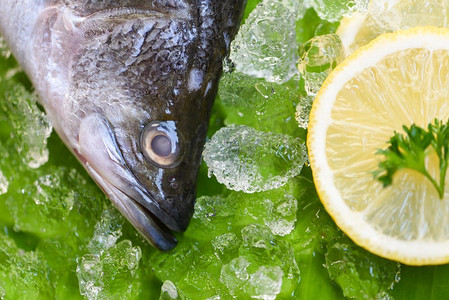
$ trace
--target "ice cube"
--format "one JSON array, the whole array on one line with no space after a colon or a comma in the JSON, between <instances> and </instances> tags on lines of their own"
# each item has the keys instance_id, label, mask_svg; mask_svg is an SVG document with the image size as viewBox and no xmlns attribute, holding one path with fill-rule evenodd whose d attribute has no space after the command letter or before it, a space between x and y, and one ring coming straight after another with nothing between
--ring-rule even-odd
<instances>
[{"instance_id":1,"label":"ice cube","mask_svg":"<svg viewBox=\"0 0 449 300\"><path fill-rule=\"evenodd\" d=\"M266 199L263 203L266 205L266 209L270 211L270 214L264 219L267 226L271 231L274 235L284 236L292 232L295 227L297 208L297 200L293 195L285 194L283 198L274 199L276 202Z\"/></svg>"},{"instance_id":2,"label":"ice cube","mask_svg":"<svg viewBox=\"0 0 449 300\"><path fill-rule=\"evenodd\" d=\"M257 265L257 269L262 266L269 267L279 267L283 274L284 280L288 282L288 285L294 286L296 285L294 281L298 278L300 273L293 251L292 246L287 242L274 236L268 228L262 225L256 224L251 224L241 229L242 239L243 241L239 251L240 256L245 257L253 266L252 271Z\"/></svg>"},{"instance_id":3,"label":"ice cube","mask_svg":"<svg viewBox=\"0 0 449 300\"><path fill-rule=\"evenodd\" d=\"M331 22L335 22L340 20L344 16L349 14L354 11L362 12L367 10L369 0L342 0L338 1L332 0L309 0L311 5L315 10L320 18Z\"/></svg>"},{"instance_id":4,"label":"ice cube","mask_svg":"<svg viewBox=\"0 0 449 300\"><path fill-rule=\"evenodd\" d=\"M449 27L449 16L448 12L449 8L449 2L442 0L429 1L413 0L390 1L384 0L376 0L369 3L368 13L373 19L377 27L383 29L384 32L394 31L402 29L406 29L417 26L426 26Z\"/></svg>"},{"instance_id":5,"label":"ice cube","mask_svg":"<svg viewBox=\"0 0 449 300\"><path fill-rule=\"evenodd\" d=\"M253 298L258 299L271 300L276 299L277 295L280 293L282 285L283 273L282 269L278 266L268 266L270 267L261 266L255 273L251 274L251 276L247 283L244 287L245 292Z\"/></svg>"},{"instance_id":6,"label":"ice cube","mask_svg":"<svg viewBox=\"0 0 449 300\"><path fill-rule=\"evenodd\" d=\"M46 261L38 251L25 251L19 248L11 238L3 234L0 234L0 282L1 290L0 294L4 294L4 299L54 299L54 291L53 284L48 277L48 270Z\"/></svg>"},{"instance_id":7,"label":"ice cube","mask_svg":"<svg viewBox=\"0 0 449 300\"><path fill-rule=\"evenodd\" d=\"M220 280L219 274L222 264L212 253L209 249L203 249L195 258L186 275L177 286L184 294L189 293L188 298L195 298L195 294L201 294L203 298L213 298L217 296L221 296L225 297L228 293L225 286Z\"/></svg>"},{"instance_id":8,"label":"ice cube","mask_svg":"<svg viewBox=\"0 0 449 300\"><path fill-rule=\"evenodd\" d=\"M265 210L264 201L253 194L249 194L233 192L228 197L220 196L203 196L198 199L195 208L195 214L180 244L170 253L157 253L151 257L151 264L161 280L170 280L175 284L179 294L193 299L200 294L205 298L209 298L218 296L222 299L248 299L255 293L259 296L278 295L280 299L289 296L298 285L299 279L299 271L295 258L292 245L272 233L268 227L264 225L264 215L256 217L250 214ZM256 278L266 278L267 289L263 290L256 283ZM280 208L281 214L290 215L290 208ZM276 275L282 273L280 292L278 286L279 281L275 281ZM281 194L278 190L273 196ZM254 282L249 282L252 275ZM254 207L246 210L249 205Z\"/></svg>"},{"instance_id":9,"label":"ice cube","mask_svg":"<svg viewBox=\"0 0 449 300\"><path fill-rule=\"evenodd\" d=\"M279 0L282 4L292 12L295 14L296 19L301 19L304 15L307 9L310 8L311 4L310 5L309 0ZM269 2L267 1L265 0L265 2Z\"/></svg>"},{"instance_id":10,"label":"ice cube","mask_svg":"<svg viewBox=\"0 0 449 300\"><path fill-rule=\"evenodd\" d=\"M295 118L298 123L299 127L304 128L302 129L307 129L309 121L309 117L314 97L309 95L301 95L298 103L296 109Z\"/></svg>"},{"instance_id":11,"label":"ice cube","mask_svg":"<svg viewBox=\"0 0 449 300\"><path fill-rule=\"evenodd\" d=\"M288 184L287 186L274 190L252 194L238 193L234 192L229 195L228 201L232 203L239 203L235 207L235 209L242 212L242 217L249 218L254 222L263 222L263 224L267 226L274 235L284 236L290 234L295 227L297 216L298 200L289 191L290 186ZM295 192L295 195L300 196L300 191L297 195Z\"/></svg>"},{"instance_id":12,"label":"ice cube","mask_svg":"<svg viewBox=\"0 0 449 300\"><path fill-rule=\"evenodd\" d=\"M283 83L287 81L296 74L295 63L297 59L297 47L295 31L296 13L292 11L290 6L286 6L283 1L273 0L265 0L256 7L245 21L231 45L230 58L235 65L235 69L242 73L265 79L269 82Z\"/></svg>"},{"instance_id":13,"label":"ice cube","mask_svg":"<svg viewBox=\"0 0 449 300\"><path fill-rule=\"evenodd\" d=\"M51 201L55 201L56 198L59 198L58 201L61 201L65 204L61 205L66 208L66 212L64 212L64 215L69 213L72 210L74 201L74 190L67 190L66 196L62 198L56 197L52 194L57 187L61 185L61 178L64 176L62 172L54 173L42 176L36 180L33 184L35 189L33 189L33 199L36 205L41 205L47 209L51 209L56 205ZM58 211L54 214L58 215L62 211ZM65 218L61 215L61 219Z\"/></svg>"},{"instance_id":14,"label":"ice cube","mask_svg":"<svg viewBox=\"0 0 449 300\"><path fill-rule=\"evenodd\" d=\"M241 241L235 233L229 232L216 236L211 242L214 252L218 259L220 259L224 264L231 260L231 258L237 256L239 247L240 247Z\"/></svg>"},{"instance_id":15,"label":"ice cube","mask_svg":"<svg viewBox=\"0 0 449 300\"><path fill-rule=\"evenodd\" d=\"M9 184L8 180L4 175L2 171L0 169L0 195L7 193Z\"/></svg>"},{"instance_id":16,"label":"ice cube","mask_svg":"<svg viewBox=\"0 0 449 300\"><path fill-rule=\"evenodd\" d=\"M47 147L47 140L51 133L52 129L50 122L45 113L41 111L37 105L37 99L36 95L29 92L22 86L16 84L12 89L7 92L4 99L0 99L0 107L7 113L12 130L12 136L16 143L16 149L22 156L23 162L32 168L36 168L47 162L49 154Z\"/></svg>"},{"instance_id":17,"label":"ice cube","mask_svg":"<svg viewBox=\"0 0 449 300\"><path fill-rule=\"evenodd\" d=\"M131 241L127 240L123 240L108 249L101 254L86 254L78 260L76 271L78 278L80 294L89 299L110 299L118 296L123 299L136 299L140 290L140 281L139 262L141 258L141 249L137 246L133 247Z\"/></svg>"},{"instance_id":18,"label":"ice cube","mask_svg":"<svg viewBox=\"0 0 449 300\"><path fill-rule=\"evenodd\" d=\"M306 91L309 96L316 96L323 82L334 68L339 63L344 59L344 48L338 35L334 34L327 34L325 35L317 36L311 39L304 44L301 50L302 54L299 60L298 69L305 81L305 85Z\"/></svg>"},{"instance_id":19,"label":"ice cube","mask_svg":"<svg viewBox=\"0 0 449 300\"><path fill-rule=\"evenodd\" d=\"M233 222L235 213L236 207L231 201L228 201L226 197L220 196L204 196L197 198L193 218L196 222L191 222L189 226L190 230L186 232L188 236L190 232L194 232L195 236L195 239L205 240L210 241L220 234L228 232L228 224ZM203 232L200 236L196 232Z\"/></svg>"},{"instance_id":20,"label":"ice cube","mask_svg":"<svg viewBox=\"0 0 449 300\"><path fill-rule=\"evenodd\" d=\"M297 213L298 217L295 224L295 230L290 234L286 236L294 244L294 248L296 253L304 252L308 253L312 253L325 245L335 238L338 234L339 229L336 227L334 222L323 207L313 184L310 173L306 176L307 172L298 177L294 183L297 190L292 191L292 194L298 197L298 209ZM310 172L310 168L306 170Z\"/></svg>"},{"instance_id":21,"label":"ice cube","mask_svg":"<svg viewBox=\"0 0 449 300\"><path fill-rule=\"evenodd\" d=\"M58 233L64 232L67 228L62 225L67 223L67 219L72 211L75 201L75 191L65 183L66 178L70 172L64 168L54 168L49 173L40 176L32 183L24 186L18 191L17 195L23 201L16 201L14 197L7 198L7 202L12 214L15 224L15 230L21 231L32 232L42 236L52 236Z\"/></svg>"},{"instance_id":22,"label":"ice cube","mask_svg":"<svg viewBox=\"0 0 449 300\"><path fill-rule=\"evenodd\" d=\"M100 299L99 295L103 288L104 284L101 280L102 274L103 272L99 254L86 254L78 261L78 265L76 270L79 282L80 289L80 293L88 299Z\"/></svg>"},{"instance_id":23,"label":"ice cube","mask_svg":"<svg viewBox=\"0 0 449 300\"><path fill-rule=\"evenodd\" d=\"M224 184L230 189L250 193L260 191L265 191L277 188L283 185L291 178L299 174L303 165L307 158L304 142L299 139L282 134L269 133L257 131L250 127L246 126L235 126L231 125L220 129L205 146L203 157L209 169L209 176L215 175L218 181Z\"/></svg>"},{"instance_id":24,"label":"ice cube","mask_svg":"<svg viewBox=\"0 0 449 300\"><path fill-rule=\"evenodd\" d=\"M227 264L223 265L221 271L220 280L225 283L229 290L230 294L235 296L241 294L243 286L248 279L249 279L249 275L247 269L250 264L250 262L243 257L239 256L232 260Z\"/></svg>"},{"instance_id":25,"label":"ice cube","mask_svg":"<svg viewBox=\"0 0 449 300\"><path fill-rule=\"evenodd\" d=\"M279 266L261 266L252 274L248 273L248 268L250 267L251 263L243 257L240 256L234 259L228 264L224 265L222 269L220 278L227 286L231 295L236 296L244 294L256 299L274 299L281 292L283 272Z\"/></svg>"},{"instance_id":26,"label":"ice cube","mask_svg":"<svg viewBox=\"0 0 449 300\"><path fill-rule=\"evenodd\" d=\"M445 0L426 1L416 0L403 0L399 1L379 0L369 2L367 11L361 14L356 12L343 20L341 25L337 31L342 38L346 51L346 55L350 54L361 46L365 45L378 36L384 33L407 29L418 26L449 27L449 2Z\"/></svg>"},{"instance_id":27,"label":"ice cube","mask_svg":"<svg viewBox=\"0 0 449 300\"><path fill-rule=\"evenodd\" d=\"M8 176L11 180L5 203L14 222L14 229L18 231L30 232L44 238L50 238L66 236L73 242L82 242L90 240L96 223L100 216L105 199L104 195L94 183L86 181L87 174L55 164L47 165L37 169L31 169L22 165L16 152L8 148L2 148L0 143L0 151L4 149L16 154L9 156L9 161L13 162L12 166L19 164L14 170L8 170ZM7 160L0 159L0 166L7 166Z\"/></svg>"},{"instance_id":28,"label":"ice cube","mask_svg":"<svg viewBox=\"0 0 449 300\"><path fill-rule=\"evenodd\" d=\"M238 124L250 126L257 130L274 132L288 134L295 136L299 135L298 127L293 117L300 89L298 82L292 79L288 82L283 84L271 83L267 82L263 79L256 78L237 72L233 72L224 74L220 81L216 108L224 106L226 110L226 118L223 120L225 124Z\"/></svg>"},{"instance_id":29,"label":"ice cube","mask_svg":"<svg viewBox=\"0 0 449 300\"><path fill-rule=\"evenodd\" d=\"M173 282L169 280L165 280L162 285L161 288L161 294L159 299L162 300L174 300L181 299L178 294L177 288Z\"/></svg>"},{"instance_id":30,"label":"ice cube","mask_svg":"<svg viewBox=\"0 0 449 300\"><path fill-rule=\"evenodd\" d=\"M400 264L396 262L382 258L370 253L356 245L346 237L335 238L327 247L326 264L330 278L334 280L342 288L344 296L349 298L364 299L390 299L389 293L400 278Z\"/></svg>"},{"instance_id":31,"label":"ice cube","mask_svg":"<svg viewBox=\"0 0 449 300\"><path fill-rule=\"evenodd\" d=\"M193 240L188 240L179 244L171 253L155 252L150 258L151 265L159 279L163 281L170 280L177 285L178 291L182 291L183 288L180 283L192 267L194 261L201 255L200 242ZM188 232L190 227L189 225Z\"/></svg>"},{"instance_id":32,"label":"ice cube","mask_svg":"<svg viewBox=\"0 0 449 300\"><path fill-rule=\"evenodd\" d=\"M95 226L94 235L88 245L88 249L90 253L97 254L101 253L107 250L116 244L117 240L121 237L122 233L122 226L124 222L124 218L113 206L105 206L99 220Z\"/></svg>"},{"instance_id":33,"label":"ice cube","mask_svg":"<svg viewBox=\"0 0 449 300\"><path fill-rule=\"evenodd\" d=\"M292 251L287 243L282 243L274 237L266 227L253 224L245 227L241 231L243 242L239 250L239 256L231 260L228 264L224 264L221 270L220 280L226 284L230 294L237 297L245 295L247 297L262 299L275 299L280 294L283 281L289 282L285 285L291 284L290 280L299 276L299 271Z\"/></svg>"}]
</instances>

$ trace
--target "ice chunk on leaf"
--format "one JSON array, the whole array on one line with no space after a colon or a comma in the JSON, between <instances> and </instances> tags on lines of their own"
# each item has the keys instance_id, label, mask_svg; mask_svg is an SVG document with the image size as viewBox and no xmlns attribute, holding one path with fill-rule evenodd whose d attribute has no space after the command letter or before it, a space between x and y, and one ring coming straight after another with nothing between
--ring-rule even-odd
<instances>
[{"instance_id":1,"label":"ice chunk on leaf","mask_svg":"<svg viewBox=\"0 0 449 300\"><path fill-rule=\"evenodd\" d=\"M14 197L7 198L7 202L12 211L12 213L15 223L15 230L31 232L38 234L49 235L64 231L60 224L66 223L66 219L73 209L75 198L75 193L73 189L67 185L62 184L63 179L71 173L62 167L58 169L54 169L49 174L41 176L31 184L25 186L20 190L22 201L16 201Z\"/></svg>"},{"instance_id":2,"label":"ice chunk on leaf","mask_svg":"<svg viewBox=\"0 0 449 300\"><path fill-rule=\"evenodd\" d=\"M60 197L55 197L54 191L56 187L61 185L60 178L63 176L61 171L56 173L50 174L43 176L39 178L33 183L35 190L33 188L32 192L34 195L34 202L38 205L42 205L47 210L54 209L56 203L51 202ZM71 211L73 207L74 197L74 190L67 190L63 199L58 199L62 203L62 207L66 208L67 213ZM55 211L56 218L64 219L64 216L60 216L61 211Z\"/></svg>"},{"instance_id":3,"label":"ice chunk on leaf","mask_svg":"<svg viewBox=\"0 0 449 300\"><path fill-rule=\"evenodd\" d=\"M112 299L118 296L122 299L133 299L137 298L140 289L140 285L138 268L141 257L141 251L139 247L133 247L129 240L123 240L101 254L86 254L78 260L78 265L76 270L79 282L80 294L89 299Z\"/></svg>"},{"instance_id":4,"label":"ice chunk on leaf","mask_svg":"<svg viewBox=\"0 0 449 300\"><path fill-rule=\"evenodd\" d=\"M299 270L289 244L276 239L266 227L252 224L243 228L241 231L243 241L239 249L239 256L232 260L227 264L223 265L220 278L227 286L231 295L236 296L241 295L245 295L260 299L274 299L281 292L281 288L284 283L285 286L294 285L290 280L299 277Z\"/></svg>"},{"instance_id":5,"label":"ice chunk on leaf","mask_svg":"<svg viewBox=\"0 0 449 300\"><path fill-rule=\"evenodd\" d=\"M449 27L449 16L448 12L449 8L449 3L445 0L421 1L423 0L395 0L391 1L381 0L373 1L369 4L368 14L373 17L376 27L384 29L386 31L394 31L419 26L426 26Z\"/></svg>"},{"instance_id":6,"label":"ice chunk on leaf","mask_svg":"<svg viewBox=\"0 0 449 300\"><path fill-rule=\"evenodd\" d=\"M253 298L260 299L275 299L281 290L283 273L279 266L268 266L270 267L261 266L255 273L251 274L251 276L244 288L245 292Z\"/></svg>"},{"instance_id":7,"label":"ice chunk on leaf","mask_svg":"<svg viewBox=\"0 0 449 300\"><path fill-rule=\"evenodd\" d=\"M338 229L331 218L327 213L320 202L318 197L315 191L308 191L304 197L305 200L299 202L298 209L298 213L301 217L297 219L295 230L288 237L295 241L295 251L299 252L303 251L307 252L315 248L319 248L312 251L321 250L322 244L328 242L338 235ZM308 200L307 197L311 197Z\"/></svg>"},{"instance_id":8,"label":"ice chunk on leaf","mask_svg":"<svg viewBox=\"0 0 449 300\"><path fill-rule=\"evenodd\" d=\"M224 262L231 260L231 258L236 256L241 243L241 241L235 233L230 232L219 235L212 239L211 243L213 247L214 252L218 259Z\"/></svg>"},{"instance_id":9,"label":"ice chunk on leaf","mask_svg":"<svg viewBox=\"0 0 449 300\"><path fill-rule=\"evenodd\" d=\"M139 246L133 246L131 241L126 240L116 243L121 236L124 219L117 210L109 204L104 204L104 208L100 217L95 226L95 230L93 236L87 246L90 253L84 255L77 260L77 273L80 291L82 295L89 299L108 299L119 296L122 299L132 299L138 297L140 286L140 278L139 263L142 256L141 250Z\"/></svg>"},{"instance_id":10,"label":"ice chunk on leaf","mask_svg":"<svg viewBox=\"0 0 449 300\"><path fill-rule=\"evenodd\" d=\"M225 184L229 189L250 193L260 191L265 191L277 188L283 185L291 178L299 174L307 157L304 142L299 139L282 134L268 133L257 131L248 126L230 126L222 128L206 143L203 155L209 169L209 176L213 175L217 178L218 182Z\"/></svg>"},{"instance_id":11,"label":"ice chunk on leaf","mask_svg":"<svg viewBox=\"0 0 449 300\"><path fill-rule=\"evenodd\" d=\"M36 168L47 162L49 154L47 147L47 140L51 133L52 129L50 122L45 113L40 110L37 105L36 95L29 92L22 86L18 85L14 85L13 89L8 89L4 96L0 101L0 106L4 111L8 113L9 122L12 128L12 138L16 140L16 146L17 150L22 156L23 162L32 168Z\"/></svg>"},{"instance_id":12,"label":"ice chunk on leaf","mask_svg":"<svg viewBox=\"0 0 449 300\"><path fill-rule=\"evenodd\" d=\"M91 240L88 245L88 249L91 253L96 254L101 253L107 250L116 244L117 240L121 237L122 233L122 228L124 221L123 217L114 207L105 205L102 213L99 220L95 226L94 236Z\"/></svg>"},{"instance_id":13,"label":"ice chunk on leaf","mask_svg":"<svg viewBox=\"0 0 449 300\"><path fill-rule=\"evenodd\" d=\"M178 294L177 288L176 287L173 282L169 280L165 280L161 288L161 294L159 299L162 300L174 300L181 299Z\"/></svg>"},{"instance_id":14,"label":"ice chunk on leaf","mask_svg":"<svg viewBox=\"0 0 449 300\"><path fill-rule=\"evenodd\" d=\"M4 234L0 234L0 293L4 295L2 299L50 299L54 298L54 291L52 283L47 279L48 271L46 262L39 252L35 251L24 251L18 248L13 240Z\"/></svg>"},{"instance_id":15,"label":"ice chunk on leaf","mask_svg":"<svg viewBox=\"0 0 449 300\"><path fill-rule=\"evenodd\" d=\"M326 20L333 22L338 21L344 16L349 14L354 11L362 12L366 10L368 6L369 0L341 0L337 1L333 0L309 0L311 3L311 5L315 10L320 18Z\"/></svg>"},{"instance_id":16,"label":"ice chunk on leaf","mask_svg":"<svg viewBox=\"0 0 449 300\"><path fill-rule=\"evenodd\" d=\"M222 282L224 282L228 288L231 295L238 295L241 291L245 282L249 280L249 275L247 269L250 264L250 262L243 257L239 256L239 257L233 259L227 264L223 265L220 278Z\"/></svg>"},{"instance_id":17,"label":"ice chunk on leaf","mask_svg":"<svg viewBox=\"0 0 449 300\"><path fill-rule=\"evenodd\" d=\"M302 129L307 129L309 121L309 117L314 97L312 96L306 95L308 96L301 96L296 108L295 118L298 123L299 127L304 128Z\"/></svg>"},{"instance_id":18,"label":"ice chunk on leaf","mask_svg":"<svg viewBox=\"0 0 449 300\"><path fill-rule=\"evenodd\" d=\"M305 85L306 91L309 96L316 96L322 84L326 78L335 67L339 63L344 59L344 48L338 35L334 34L327 34L325 35L317 36L306 42L302 48L302 54L298 65L298 69L305 81Z\"/></svg>"},{"instance_id":19,"label":"ice chunk on leaf","mask_svg":"<svg viewBox=\"0 0 449 300\"><path fill-rule=\"evenodd\" d=\"M256 212L256 206L259 210L264 211L262 199L258 199L254 194L234 193L228 197L220 196L204 196L197 199L194 216L189 227L184 235L184 240L170 253L156 253L151 259L152 265L161 280L170 280L177 286L178 294L189 299L194 299L200 294L204 299L219 296L223 299L246 299L252 297L271 299L276 294L281 298L290 295L299 284L299 271L291 244L273 234L269 228L265 225L262 217L256 218L248 212ZM248 210L243 209L249 206L254 206Z\"/></svg>"},{"instance_id":20,"label":"ice chunk on leaf","mask_svg":"<svg viewBox=\"0 0 449 300\"><path fill-rule=\"evenodd\" d=\"M93 183L88 184L84 176L74 169L70 169L56 165L34 169L20 169L14 180L25 180L17 184L13 179L5 199L14 222L14 230L29 232L44 238L69 235L72 240L82 240L90 238L103 204L104 196ZM0 164L7 163L0 160Z\"/></svg>"},{"instance_id":21,"label":"ice chunk on leaf","mask_svg":"<svg viewBox=\"0 0 449 300\"><path fill-rule=\"evenodd\" d=\"M239 193L231 193L228 200L239 204L237 209L242 210L245 214L246 217L250 217L254 220L261 220L270 230L275 235L284 236L291 233L295 227L295 223L297 219L298 199L288 191L282 188L269 191L256 193L251 195ZM251 203L259 203L259 205L251 205ZM297 196L301 196L299 193Z\"/></svg>"},{"instance_id":22,"label":"ice chunk on leaf","mask_svg":"<svg viewBox=\"0 0 449 300\"><path fill-rule=\"evenodd\" d=\"M233 72L224 74L220 81L218 96L217 107L221 105L226 107L226 115L224 121L225 124L247 125L257 130L288 134L295 136L301 135L301 133L293 117L300 92L304 93L296 80L291 80L283 84L272 83L237 72Z\"/></svg>"},{"instance_id":23,"label":"ice chunk on leaf","mask_svg":"<svg viewBox=\"0 0 449 300\"><path fill-rule=\"evenodd\" d=\"M9 183L7 179L4 175L2 171L0 169L0 195L7 193L8 189L8 187Z\"/></svg>"},{"instance_id":24,"label":"ice chunk on leaf","mask_svg":"<svg viewBox=\"0 0 449 300\"><path fill-rule=\"evenodd\" d=\"M242 239L243 241L239 251L239 254L244 257L257 266L280 266L287 279L292 279L299 276L299 270L294 257L294 254L289 243L281 239L276 238L266 226L255 224L250 224L241 230Z\"/></svg>"},{"instance_id":25,"label":"ice chunk on leaf","mask_svg":"<svg viewBox=\"0 0 449 300\"><path fill-rule=\"evenodd\" d=\"M193 217L197 222L192 224L193 229L203 232L225 232L230 223L236 226L241 224L244 225L256 222L266 225L274 235L284 236L290 234L294 228L297 219L298 201L297 197L301 197L303 191L297 190L290 190L290 184L284 187L269 191L250 194L239 192L230 193L228 197L214 196L216 197L205 196L198 198L195 208L195 212ZM210 237L205 233L201 237L212 238L212 244L215 250L220 250L217 254L220 258L226 254L233 253L236 246L240 243L238 237L233 233L226 233L226 234ZM221 251L225 252L222 256Z\"/></svg>"},{"instance_id":26,"label":"ice chunk on leaf","mask_svg":"<svg viewBox=\"0 0 449 300\"><path fill-rule=\"evenodd\" d=\"M220 81L219 90L218 94L223 104L227 106L244 106L252 109L252 113L260 114L264 114L276 108L276 104L282 103L282 100L286 98L287 101L284 106L294 102L293 99L296 94L295 88L290 85L286 84L269 83L262 79L254 78L254 77L237 72L230 73L225 73Z\"/></svg>"},{"instance_id":27,"label":"ice chunk on leaf","mask_svg":"<svg viewBox=\"0 0 449 300\"><path fill-rule=\"evenodd\" d=\"M282 269L278 266L261 266L252 274L248 273L248 268L252 264L242 256L233 259L229 264L224 265L221 271L221 279L226 285L229 288L230 294L235 296L244 293L252 298L259 299L275 299L281 290L283 273Z\"/></svg>"},{"instance_id":28,"label":"ice chunk on leaf","mask_svg":"<svg viewBox=\"0 0 449 300\"><path fill-rule=\"evenodd\" d=\"M290 233L294 228L296 219L297 207L297 199L291 195L287 194L283 198L279 198L274 200L280 200L277 204L268 199L264 202L266 209L271 211L271 214L265 218L265 223L272 233L276 235L284 236Z\"/></svg>"},{"instance_id":29,"label":"ice chunk on leaf","mask_svg":"<svg viewBox=\"0 0 449 300\"><path fill-rule=\"evenodd\" d=\"M449 27L449 2L445 0L421 1L423 0L376 0L369 3L366 13L355 13L343 19L337 32L342 38L346 51L346 55L348 55L360 47L366 44L381 34L394 31L407 29L418 26Z\"/></svg>"},{"instance_id":30,"label":"ice chunk on leaf","mask_svg":"<svg viewBox=\"0 0 449 300\"><path fill-rule=\"evenodd\" d=\"M280 83L288 81L298 71L294 68L297 57L297 47L295 31L296 21L296 14L290 7L285 5L283 1L273 0L265 0L254 9L241 27L237 35L231 45L230 58L235 65L236 70L245 74L265 79L270 82L275 82Z\"/></svg>"},{"instance_id":31,"label":"ice chunk on leaf","mask_svg":"<svg viewBox=\"0 0 449 300\"><path fill-rule=\"evenodd\" d=\"M326 261L326 266L330 276L342 289L345 296L349 298L362 299L390 299L389 293L400 278L400 264L396 262L385 259L372 254L357 246L347 238L337 238L327 246Z\"/></svg>"}]
</instances>

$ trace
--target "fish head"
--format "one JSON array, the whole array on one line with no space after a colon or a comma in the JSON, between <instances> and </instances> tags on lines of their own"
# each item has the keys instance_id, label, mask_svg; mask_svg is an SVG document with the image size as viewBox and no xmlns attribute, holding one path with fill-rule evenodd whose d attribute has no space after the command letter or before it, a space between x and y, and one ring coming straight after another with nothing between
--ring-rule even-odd
<instances>
[{"instance_id":1,"label":"fish head","mask_svg":"<svg viewBox=\"0 0 449 300\"><path fill-rule=\"evenodd\" d=\"M178 243L173 233L185 231L193 214L196 191L196 184L211 111L222 70L222 60L229 50L230 43L237 30L246 0L135 0L113 1L76 0L58 1L37 1L39 14L35 25L26 26L32 34L30 48L19 45L15 52L33 82L41 102L52 122L54 128L64 142L77 156L87 171L118 209L143 236L156 248L167 251Z\"/></svg>"},{"instance_id":2,"label":"fish head","mask_svg":"<svg viewBox=\"0 0 449 300\"><path fill-rule=\"evenodd\" d=\"M149 242L159 249L168 250L176 246L176 239L172 233L185 231L193 214L196 192L196 184L212 106L218 87L218 81L222 71L222 60L229 48L229 40L235 33L243 7L236 11L237 17L231 12L224 18L208 5L209 1L204 1L205 8L199 10L197 0L189 6L187 1L172 2L160 1L167 4L166 10L115 9L92 14L79 27L83 33L75 56L71 58L70 80L73 84L69 92L73 99L75 113L80 123L75 152L88 171L120 211ZM234 18L233 22L228 21L230 16ZM244 1L233 1L242 5Z\"/></svg>"}]
</instances>

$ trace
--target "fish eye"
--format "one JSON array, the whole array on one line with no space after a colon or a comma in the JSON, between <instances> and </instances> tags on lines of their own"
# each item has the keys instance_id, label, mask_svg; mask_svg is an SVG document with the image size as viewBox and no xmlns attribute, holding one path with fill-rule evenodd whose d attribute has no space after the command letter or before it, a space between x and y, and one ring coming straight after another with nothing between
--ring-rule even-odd
<instances>
[{"instance_id":1,"label":"fish eye","mask_svg":"<svg viewBox=\"0 0 449 300\"><path fill-rule=\"evenodd\" d=\"M153 121L145 126L140 137L140 144L142 152L147 159L158 167L167 168L173 167L179 164L181 155L181 141L180 136L177 131L176 125L174 121Z\"/></svg>"}]
</instances>

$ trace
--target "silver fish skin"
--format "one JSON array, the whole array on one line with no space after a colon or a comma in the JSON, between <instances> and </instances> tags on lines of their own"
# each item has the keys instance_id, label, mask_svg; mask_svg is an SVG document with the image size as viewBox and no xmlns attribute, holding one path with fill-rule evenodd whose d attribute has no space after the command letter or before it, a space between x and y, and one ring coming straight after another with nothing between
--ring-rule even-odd
<instances>
[{"instance_id":1,"label":"silver fish skin","mask_svg":"<svg viewBox=\"0 0 449 300\"><path fill-rule=\"evenodd\" d=\"M78 158L88 172L119 210L152 245L161 250L171 250L177 242L173 232L185 231L192 216L196 193L196 182L211 111L222 69L222 61L239 26L246 0L11 0L0 0L0 30L16 58L29 76L56 131L67 146Z\"/></svg>"}]
</instances>

